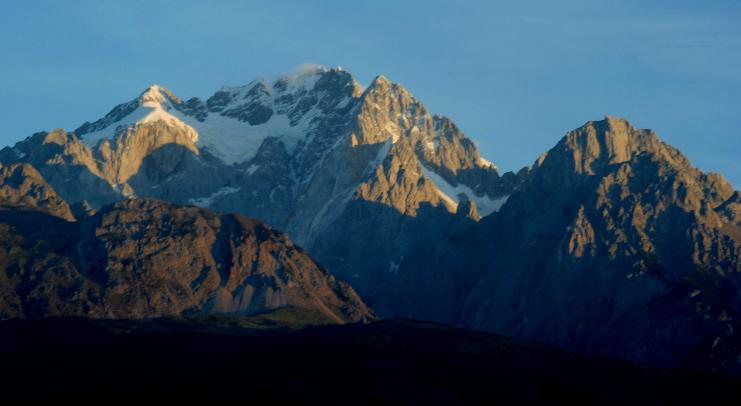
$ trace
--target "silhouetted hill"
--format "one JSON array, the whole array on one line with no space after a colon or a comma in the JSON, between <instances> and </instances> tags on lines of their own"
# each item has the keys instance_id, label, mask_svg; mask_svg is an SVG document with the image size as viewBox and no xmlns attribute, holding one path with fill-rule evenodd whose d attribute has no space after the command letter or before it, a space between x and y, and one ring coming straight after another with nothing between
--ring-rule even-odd
<instances>
[{"instance_id":1,"label":"silhouetted hill","mask_svg":"<svg viewBox=\"0 0 741 406\"><path fill-rule=\"evenodd\" d=\"M660 370L606 358L589 358L535 344L524 343L494 335L398 318L375 323L320 327L294 331L237 328L233 320L221 323L163 319L141 322L51 318L36 320L11 320L0 323L0 361L0 384L5 399L69 401L73 399L83 403L106 403L112 401L207 401L211 404L229 401L284 403L302 402L328 404L476 404L506 401L584 401L630 403L712 403L739 397L741 388L739 380L721 376L674 370Z\"/></svg>"}]
</instances>

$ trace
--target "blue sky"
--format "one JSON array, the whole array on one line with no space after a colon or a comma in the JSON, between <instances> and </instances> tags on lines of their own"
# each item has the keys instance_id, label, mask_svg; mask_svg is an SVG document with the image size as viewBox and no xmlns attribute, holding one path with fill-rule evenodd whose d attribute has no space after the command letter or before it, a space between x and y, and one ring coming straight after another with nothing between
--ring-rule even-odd
<instances>
[{"instance_id":1,"label":"blue sky","mask_svg":"<svg viewBox=\"0 0 741 406\"><path fill-rule=\"evenodd\" d=\"M636 126L656 130L664 140L681 149L701 169L721 172L738 189L741 179L741 0L669 1L637 0L607 1L349 1L99 1L30 1L5 3L0 17L0 145L12 144L36 131L61 127L71 131L84 121L97 119L118 103L132 99L152 82L167 86L181 97L207 97L223 85L244 84L258 77L288 73L305 62L344 67L365 85L378 73L404 85L434 112L450 116L481 147L483 154L508 171L530 164L569 130L609 114L627 118Z\"/></svg>"}]
</instances>

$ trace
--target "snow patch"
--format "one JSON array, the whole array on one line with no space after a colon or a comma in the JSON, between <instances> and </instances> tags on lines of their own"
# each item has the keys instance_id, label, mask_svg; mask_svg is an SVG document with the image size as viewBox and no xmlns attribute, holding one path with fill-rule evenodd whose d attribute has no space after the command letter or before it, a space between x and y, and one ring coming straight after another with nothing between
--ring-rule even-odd
<instances>
[{"instance_id":1,"label":"snow patch","mask_svg":"<svg viewBox=\"0 0 741 406\"><path fill-rule=\"evenodd\" d=\"M386 123L385 128L386 132L390 135L393 143L397 142L399 138L399 131L398 127L394 122L390 121Z\"/></svg>"},{"instance_id":2,"label":"snow patch","mask_svg":"<svg viewBox=\"0 0 741 406\"><path fill-rule=\"evenodd\" d=\"M264 140L269 137L274 137L281 141L289 153L293 151L298 143L306 137L313 119L318 113L310 111L302 117L301 121L292 127L289 118L285 115L274 114L268 122L258 125L254 125L232 118L214 114L210 114L204 122L192 122L193 126L200 135L198 145L207 149L227 164L231 165L249 160L254 157Z\"/></svg>"},{"instance_id":3,"label":"snow patch","mask_svg":"<svg viewBox=\"0 0 741 406\"><path fill-rule=\"evenodd\" d=\"M282 186L277 186L273 188L272 188L269 195L269 198L271 202L275 203L274 195L276 191L283 188Z\"/></svg>"},{"instance_id":4,"label":"snow patch","mask_svg":"<svg viewBox=\"0 0 741 406\"><path fill-rule=\"evenodd\" d=\"M398 258L398 263L396 259L390 262L386 272L389 273L393 274L397 274L400 268L400 266L404 259L404 255Z\"/></svg>"},{"instance_id":5,"label":"snow patch","mask_svg":"<svg viewBox=\"0 0 741 406\"><path fill-rule=\"evenodd\" d=\"M103 140L112 139L121 131L127 128L146 123L161 121L173 126L186 129L198 147L207 149L226 164L231 165L246 161L254 157L264 140L269 137L277 137L290 153L309 133L313 120L322 112L316 107L304 114L299 122L292 126L288 117L284 114L273 114L266 123L255 125L216 113L209 113L203 122L192 117L181 114L164 94L159 86L153 85L138 97L139 105L133 112L102 129L83 135L82 142L92 148ZM300 68L295 73L278 78L276 82L261 81L268 93L261 102L274 109L275 100L280 95L312 90L326 68L312 65ZM221 90L232 94L235 103L242 103L245 95L259 82L255 81L246 86L236 87L223 87ZM278 89L274 84L281 80L286 87ZM350 98L344 102L349 103Z\"/></svg>"},{"instance_id":6,"label":"snow patch","mask_svg":"<svg viewBox=\"0 0 741 406\"><path fill-rule=\"evenodd\" d=\"M247 175L251 175L258 170L260 166L255 164L251 164L246 170Z\"/></svg>"},{"instance_id":7,"label":"snow patch","mask_svg":"<svg viewBox=\"0 0 741 406\"><path fill-rule=\"evenodd\" d=\"M355 100L351 97L346 97L341 100L341 101L337 103L336 108L338 109L342 109L346 107L352 100Z\"/></svg>"},{"instance_id":8,"label":"snow patch","mask_svg":"<svg viewBox=\"0 0 741 406\"><path fill-rule=\"evenodd\" d=\"M218 198L225 195L233 194L239 191L241 189L227 186L221 188L209 196L208 197L194 198L189 199L188 202L189 204L200 207L210 207L216 200Z\"/></svg>"},{"instance_id":9,"label":"snow patch","mask_svg":"<svg viewBox=\"0 0 741 406\"><path fill-rule=\"evenodd\" d=\"M140 105L132 113L100 130L82 135L82 142L89 147L94 147L101 141L107 139L112 139L120 129L128 128L133 126L160 121L166 123L171 126L183 129L189 134L193 142L198 141L198 134L194 128L187 124L185 119L179 116L161 92L160 87L154 84L139 97Z\"/></svg>"},{"instance_id":10,"label":"snow patch","mask_svg":"<svg viewBox=\"0 0 741 406\"><path fill-rule=\"evenodd\" d=\"M376 155L372 160L370 160L366 169L366 173L372 173L380 165L384 162L386 158L389 154L394 140L388 139L383 142Z\"/></svg>"},{"instance_id":11,"label":"snow patch","mask_svg":"<svg viewBox=\"0 0 741 406\"><path fill-rule=\"evenodd\" d=\"M297 145L309 135L314 118L322 113L316 106L303 115L298 123L292 126L287 115L275 112L266 123L255 125L233 118L212 113L202 122L193 121L191 124L200 135L199 145L207 149L227 164L234 164L246 161L254 157L264 140L269 137L274 137L281 141L288 152L292 153ZM326 68L316 65L307 65L299 68L295 73L280 77L274 82L261 81L269 94L260 102L276 111L275 101L280 95L297 93L302 90L308 91L312 90ZM258 82L254 82L247 86L221 89L236 95L233 99L240 103L243 102L244 97ZM277 82L283 82L285 89L281 89L276 86Z\"/></svg>"},{"instance_id":12,"label":"snow patch","mask_svg":"<svg viewBox=\"0 0 741 406\"><path fill-rule=\"evenodd\" d=\"M498 169L498 167L492 162L484 158L480 157L479 156L478 161L479 166L485 167L493 169Z\"/></svg>"},{"instance_id":13,"label":"snow patch","mask_svg":"<svg viewBox=\"0 0 741 406\"><path fill-rule=\"evenodd\" d=\"M274 114L268 122L253 126L237 119L210 113L202 123L190 117L182 115L174 109L167 110L168 105L149 101L143 103L140 107L123 119L101 130L83 135L83 141L88 147L93 147L103 140L113 138L120 129L157 121L162 121L172 126L184 129L189 132L194 143L200 147L207 149L225 163L231 165L246 161L254 157L262 143L267 137L277 137L290 153L306 135L312 122L318 111L309 111L296 126L291 126L288 116Z\"/></svg>"},{"instance_id":14,"label":"snow patch","mask_svg":"<svg viewBox=\"0 0 741 406\"><path fill-rule=\"evenodd\" d=\"M478 213L483 217L499 210L509 197L509 194L497 199L492 198L487 195L481 196L476 195L473 190L469 187L460 183L456 186L451 185L444 178L433 171L421 165L424 175L435 184L437 194L453 211L457 210L461 195L465 195L467 199L476 203Z\"/></svg>"}]
</instances>

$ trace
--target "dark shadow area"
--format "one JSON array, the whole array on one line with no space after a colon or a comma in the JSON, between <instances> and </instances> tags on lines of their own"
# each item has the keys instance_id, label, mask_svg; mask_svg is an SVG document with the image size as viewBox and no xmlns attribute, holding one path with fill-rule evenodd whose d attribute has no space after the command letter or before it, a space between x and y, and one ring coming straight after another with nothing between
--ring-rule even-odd
<instances>
[{"instance_id":1,"label":"dark shadow area","mask_svg":"<svg viewBox=\"0 0 741 406\"><path fill-rule=\"evenodd\" d=\"M28 240L34 242L34 244L42 244L45 249L62 256L70 254L70 248L74 246L75 238L78 234L79 230L79 224L75 222L71 222L56 216L34 209L0 207L0 224L6 224L12 227L13 231Z\"/></svg>"},{"instance_id":2,"label":"dark shadow area","mask_svg":"<svg viewBox=\"0 0 741 406\"><path fill-rule=\"evenodd\" d=\"M472 290L479 279L480 261L488 254L477 250L479 244L467 237L478 223L465 216L450 213L443 207L422 203L413 216L403 213L388 205L364 200L351 200L339 218L307 249L322 265L352 285L381 318L408 317L454 324L459 320L466 295Z\"/></svg>"},{"instance_id":3,"label":"dark shadow area","mask_svg":"<svg viewBox=\"0 0 741 406\"><path fill-rule=\"evenodd\" d=\"M234 167L225 165L205 150L201 151L197 154L187 147L173 142L159 146L144 157L137 171L127 182L136 192L137 196L162 199L175 203L186 204L189 198L205 196L209 196L224 185L238 184L240 180L240 174Z\"/></svg>"},{"instance_id":4,"label":"dark shadow area","mask_svg":"<svg viewBox=\"0 0 741 406\"><path fill-rule=\"evenodd\" d=\"M524 343L494 335L450 328L442 325L398 319L363 325L319 327L293 332L245 329L210 329L193 322L158 320L148 322L92 321L81 319L47 319L30 321L11 320L0 323L0 383L4 399L29 402L50 399L57 401L75 400L92 403L128 400L205 400L210 402L239 401L301 402L330 404L465 404L519 401L578 400L627 403L713 403L741 396L741 382L729 377L675 370L659 370L606 358L589 358L534 344Z\"/></svg>"}]
</instances>

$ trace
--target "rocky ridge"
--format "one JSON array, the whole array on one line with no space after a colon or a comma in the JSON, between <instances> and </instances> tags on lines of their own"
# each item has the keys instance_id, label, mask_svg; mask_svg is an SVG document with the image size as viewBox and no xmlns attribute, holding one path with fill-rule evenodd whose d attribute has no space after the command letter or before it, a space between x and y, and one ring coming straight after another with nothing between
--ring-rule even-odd
<instances>
[{"instance_id":1,"label":"rocky ridge","mask_svg":"<svg viewBox=\"0 0 741 406\"><path fill-rule=\"evenodd\" d=\"M147 197L252 216L286 232L296 242L375 302L380 314L391 314L393 307L385 308L386 295L375 297L378 278L389 286L399 286L398 273L385 271L407 266L402 260L417 248L421 230L435 236L444 236L451 222L475 221L496 211L523 181L527 170L500 176L494 164L482 158L475 146L450 119L432 114L405 88L379 75L365 90L343 69L312 68L273 80L257 80L245 86L224 87L205 101L194 98L185 102L163 87L151 86L136 99L120 105L100 120L84 124L72 133L61 130L38 134L0 151L0 162L25 162L34 165L70 204L98 208L124 198ZM359 247L376 247L372 262L351 258ZM370 229L360 216L378 219L379 230Z\"/></svg>"},{"instance_id":2,"label":"rocky ridge","mask_svg":"<svg viewBox=\"0 0 741 406\"><path fill-rule=\"evenodd\" d=\"M129 199L104 207L96 213L74 221L66 204L62 205L66 210L51 211L47 202L60 200L49 187L45 200L24 199L21 207L13 200L0 200L0 318L29 318L55 315L135 319L170 316L218 314L247 315L280 308L299 308L315 312L331 323L369 321L376 317L349 285L340 281L313 261L300 247L296 246L284 235L253 219L238 215L219 214L207 209L180 206L149 199ZM22 184L31 184L39 173L26 169L29 176Z\"/></svg>"},{"instance_id":3,"label":"rocky ridge","mask_svg":"<svg viewBox=\"0 0 741 406\"><path fill-rule=\"evenodd\" d=\"M738 193L719 174L705 174L693 167L679 151L661 141L653 131L635 129L625 120L609 117L569 132L560 142L537 161L521 190L513 194L500 212L476 225L473 239L480 238L484 243L463 243L487 253L475 268L481 277L467 297L458 324L493 331L504 331L523 339L542 341L584 353L606 353L644 362L667 365L704 362L706 367L739 370L740 343L737 335L741 303L741 243L737 213Z\"/></svg>"},{"instance_id":4,"label":"rocky ridge","mask_svg":"<svg viewBox=\"0 0 741 406\"><path fill-rule=\"evenodd\" d=\"M70 207L62 198L61 199L36 169L27 164L18 164L4 165L0 162L0 198L3 208L23 209L30 207L70 221L75 220Z\"/></svg>"}]
</instances>

